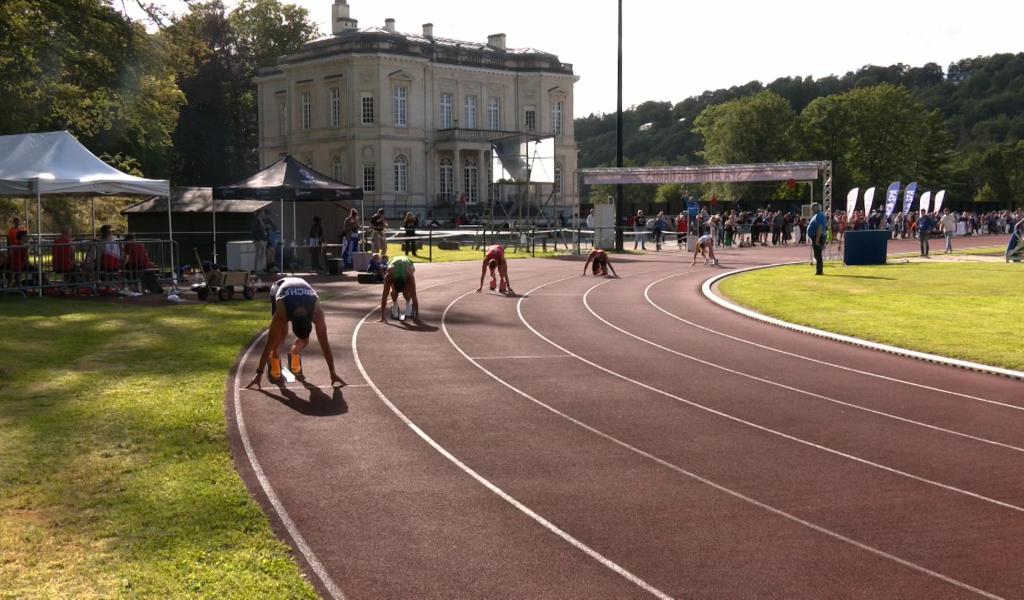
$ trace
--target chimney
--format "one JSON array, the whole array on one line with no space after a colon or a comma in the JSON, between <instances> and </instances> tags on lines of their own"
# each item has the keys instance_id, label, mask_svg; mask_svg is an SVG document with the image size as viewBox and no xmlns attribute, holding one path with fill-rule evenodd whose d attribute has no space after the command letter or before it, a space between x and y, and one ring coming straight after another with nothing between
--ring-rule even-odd
<instances>
[{"instance_id":1,"label":"chimney","mask_svg":"<svg viewBox=\"0 0 1024 600\"><path fill-rule=\"evenodd\" d=\"M385 21L385 30L391 33L395 33L395 19L391 18L387 18Z\"/></svg>"},{"instance_id":2,"label":"chimney","mask_svg":"<svg viewBox=\"0 0 1024 600\"><path fill-rule=\"evenodd\" d=\"M423 31L423 36L429 38L433 38L433 23L427 23L422 25Z\"/></svg>"},{"instance_id":3,"label":"chimney","mask_svg":"<svg viewBox=\"0 0 1024 600\"><path fill-rule=\"evenodd\" d=\"M350 8L345 0L335 0L332 10L332 34L339 35L347 31L355 31L358 27L358 21L350 18Z\"/></svg>"},{"instance_id":4,"label":"chimney","mask_svg":"<svg viewBox=\"0 0 1024 600\"><path fill-rule=\"evenodd\" d=\"M498 34L489 35L487 45L493 48L502 50L506 50L506 36L503 32Z\"/></svg>"}]
</instances>

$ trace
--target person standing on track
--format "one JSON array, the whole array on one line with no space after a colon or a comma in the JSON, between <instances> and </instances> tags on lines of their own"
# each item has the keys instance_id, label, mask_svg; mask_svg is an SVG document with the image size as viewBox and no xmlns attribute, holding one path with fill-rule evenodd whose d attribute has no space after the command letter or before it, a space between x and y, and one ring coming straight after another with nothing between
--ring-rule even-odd
<instances>
[{"instance_id":1,"label":"person standing on track","mask_svg":"<svg viewBox=\"0 0 1024 600\"><path fill-rule=\"evenodd\" d=\"M393 258L389 263L384 278L384 285L382 293L380 322L387 322L387 301L390 294L392 301L391 318L402 320L411 316L415 322L419 323L419 307L415 276L415 267L411 259L404 255L400 255ZM398 305L398 293L402 293L405 300L405 309L400 313Z\"/></svg>"},{"instance_id":2,"label":"person standing on track","mask_svg":"<svg viewBox=\"0 0 1024 600\"><path fill-rule=\"evenodd\" d=\"M508 275L507 263L503 246L499 245L493 245L488 248L483 261L479 286L477 292L482 292L484 278L489 268L491 278L490 289L494 290L497 286L499 292L514 295L514 292L511 287ZM496 270L500 280L500 284L496 276Z\"/></svg>"},{"instance_id":3,"label":"person standing on track","mask_svg":"<svg viewBox=\"0 0 1024 600\"><path fill-rule=\"evenodd\" d=\"M589 254L583 270L582 276L585 276L588 267L593 261L593 275L609 276L608 271L610 268L613 276L617 278L617 274L612 266L606 251L602 249L594 249Z\"/></svg>"},{"instance_id":4,"label":"person standing on track","mask_svg":"<svg viewBox=\"0 0 1024 600\"><path fill-rule=\"evenodd\" d=\"M714 252L714 240L710 234L704 234L697 241L695 247L693 260L691 266L696 264L697 255L699 254L705 258L705 266L711 262L717 266L718 262ZM707 255L705 255L705 250L707 250Z\"/></svg>"},{"instance_id":5,"label":"person standing on track","mask_svg":"<svg viewBox=\"0 0 1024 600\"><path fill-rule=\"evenodd\" d=\"M289 322L296 339L289 350L289 369L296 374L301 374L301 352L308 345L310 333L315 325L318 340L325 360L329 368L332 385L345 386L345 382L336 372L332 353L330 347L324 313L318 302L318 295L306 281L297 277L285 277L275 282L270 291L272 315L265 345L254 377L245 387L250 388L254 385L259 389L264 367L270 362L271 369L268 378L273 382L280 381L281 369L278 348L287 336Z\"/></svg>"}]
</instances>

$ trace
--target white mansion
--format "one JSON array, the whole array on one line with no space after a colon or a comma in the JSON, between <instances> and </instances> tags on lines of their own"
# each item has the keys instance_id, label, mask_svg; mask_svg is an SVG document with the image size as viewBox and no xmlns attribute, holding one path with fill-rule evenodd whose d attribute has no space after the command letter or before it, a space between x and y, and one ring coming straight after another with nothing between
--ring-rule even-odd
<instances>
[{"instance_id":1,"label":"white mansion","mask_svg":"<svg viewBox=\"0 0 1024 600\"><path fill-rule=\"evenodd\" d=\"M288 153L315 169L347 183L363 187L367 209L383 206L390 217L407 210L444 220L456 211L460 200L481 209L490 198L525 197L536 207L546 202L548 216L570 215L576 200L577 151L573 129L573 87L577 79L570 64L560 62L556 56L536 49L506 49L505 34L489 35L486 44L434 37L432 24L423 25L422 34L398 33L393 19L387 19L384 28L358 29L345 0L334 0L332 37L307 43L300 52L280 57L274 67L262 69L258 76L260 159L264 167ZM533 184L527 197L522 186L509 190L490 185L492 141L524 136L554 136L555 167L546 184Z\"/></svg>"}]
</instances>

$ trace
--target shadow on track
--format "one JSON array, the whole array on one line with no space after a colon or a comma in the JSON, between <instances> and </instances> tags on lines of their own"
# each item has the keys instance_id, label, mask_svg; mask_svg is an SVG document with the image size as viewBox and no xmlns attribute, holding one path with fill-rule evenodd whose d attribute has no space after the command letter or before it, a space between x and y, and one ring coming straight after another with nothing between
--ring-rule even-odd
<instances>
[{"instance_id":1,"label":"shadow on track","mask_svg":"<svg viewBox=\"0 0 1024 600\"><path fill-rule=\"evenodd\" d=\"M309 393L308 398L302 398L291 389L282 384L277 385L278 393L274 393L264 389L256 390L303 415L321 417L348 414L348 406L343 397L342 388L334 388L330 397L320 388L312 385L304 379L298 379Z\"/></svg>"}]
</instances>

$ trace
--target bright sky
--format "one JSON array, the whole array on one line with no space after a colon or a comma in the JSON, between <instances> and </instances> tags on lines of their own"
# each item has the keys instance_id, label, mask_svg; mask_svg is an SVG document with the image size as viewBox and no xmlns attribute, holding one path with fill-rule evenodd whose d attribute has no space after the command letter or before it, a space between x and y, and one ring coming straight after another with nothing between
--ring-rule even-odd
<instances>
[{"instance_id":1,"label":"bright sky","mask_svg":"<svg viewBox=\"0 0 1024 600\"><path fill-rule=\"evenodd\" d=\"M944 67L961 58L1024 50L1021 26L1024 21L1024 2L1012 0L974 0L966 3L949 0L808 0L675 2L671 0L623 0L623 107L651 100L676 102L704 91L739 85L755 79L767 83L779 77L841 75L869 64L889 65L901 62L916 67L932 61ZM383 26L385 18L394 18L399 32L419 33L423 23L433 23L435 36L485 42L488 34L506 33L509 48L532 47L556 54L564 62L571 63L580 80L575 87L575 117L616 110L617 0L481 2L474 0L427 2L423 0L349 0L352 18L359 20L359 27ZM331 0L291 0L308 9L324 35L330 35ZM181 0L163 0L168 10L182 10ZM140 14L131 0L123 0L133 17Z\"/></svg>"}]
</instances>

